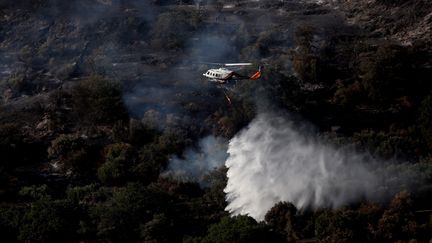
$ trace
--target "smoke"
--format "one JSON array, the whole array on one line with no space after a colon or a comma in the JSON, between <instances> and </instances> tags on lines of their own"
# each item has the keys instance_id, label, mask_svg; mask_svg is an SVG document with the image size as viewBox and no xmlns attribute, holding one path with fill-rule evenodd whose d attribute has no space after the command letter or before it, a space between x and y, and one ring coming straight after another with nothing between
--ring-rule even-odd
<instances>
[{"instance_id":1,"label":"smoke","mask_svg":"<svg viewBox=\"0 0 432 243\"><path fill-rule=\"evenodd\" d=\"M184 158L180 158L177 156L172 157L170 160L168 169L161 175L174 177L177 179L185 181L197 181L202 183L205 175L212 170L219 168L223 165L228 156L226 152L228 141L223 138L211 136L208 136L200 140L197 148L191 148L185 151Z\"/></svg>"},{"instance_id":2,"label":"smoke","mask_svg":"<svg viewBox=\"0 0 432 243\"><path fill-rule=\"evenodd\" d=\"M228 169L228 183L225 189L228 205L226 210L235 215L240 214L247 214L258 220L262 220L269 209L276 203L280 201L288 201L300 208L311 207L338 207L362 199L375 199L376 187L381 183L378 178L373 172L371 162L367 161L367 157L349 150L327 145L312 136L306 135L306 129L281 116L269 113L265 113L257 116L248 127L243 130L230 141L228 150L229 156L226 162Z\"/></svg>"},{"instance_id":3,"label":"smoke","mask_svg":"<svg viewBox=\"0 0 432 243\"><path fill-rule=\"evenodd\" d=\"M161 43L167 42L170 38L179 41L180 48L169 50L153 50L151 44L149 46L148 54L156 54L158 63L154 66L149 65L139 66L138 72L142 74L132 88L125 93L124 98L131 114L137 117L142 117L148 109L153 109L164 114L175 114L179 116L189 115L192 109L194 117L204 119L218 108L218 104L226 105L224 95L215 84L211 84L201 76L205 71L219 66L206 65L205 63L222 63L239 61L239 50L243 39L247 39L247 31L238 32L240 27L245 25L244 21L233 14L224 14L211 11L207 11L205 16L201 14L195 27L187 23L191 21L181 22L181 20L200 14L194 7L184 9L180 8L176 10L165 12L171 18L178 18L181 23L169 21L169 18L157 18L156 24L148 37L149 43L158 37L157 33L164 37ZM166 28L166 32L157 29L158 25ZM129 63L127 69L124 73L130 73ZM167 34L173 32L174 36ZM197 107L190 109L192 105ZM215 93L220 96L215 97Z\"/></svg>"}]
</instances>

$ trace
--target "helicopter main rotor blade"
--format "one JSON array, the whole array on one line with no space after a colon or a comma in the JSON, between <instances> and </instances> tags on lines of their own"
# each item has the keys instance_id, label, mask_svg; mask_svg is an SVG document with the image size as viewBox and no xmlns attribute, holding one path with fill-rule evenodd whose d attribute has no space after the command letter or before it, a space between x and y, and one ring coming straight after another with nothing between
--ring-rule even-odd
<instances>
[{"instance_id":1,"label":"helicopter main rotor blade","mask_svg":"<svg viewBox=\"0 0 432 243\"><path fill-rule=\"evenodd\" d=\"M223 66L226 64L222 63L208 62L191 62L194 64L199 64L210 65Z\"/></svg>"},{"instance_id":2,"label":"helicopter main rotor blade","mask_svg":"<svg viewBox=\"0 0 432 243\"><path fill-rule=\"evenodd\" d=\"M224 64L224 66L249 66L254 64L252 63L228 63Z\"/></svg>"},{"instance_id":3,"label":"helicopter main rotor blade","mask_svg":"<svg viewBox=\"0 0 432 243\"><path fill-rule=\"evenodd\" d=\"M192 63L199 64L209 65L222 66L230 67L243 66L250 66L255 64L251 63L223 63L207 62L194 62Z\"/></svg>"}]
</instances>

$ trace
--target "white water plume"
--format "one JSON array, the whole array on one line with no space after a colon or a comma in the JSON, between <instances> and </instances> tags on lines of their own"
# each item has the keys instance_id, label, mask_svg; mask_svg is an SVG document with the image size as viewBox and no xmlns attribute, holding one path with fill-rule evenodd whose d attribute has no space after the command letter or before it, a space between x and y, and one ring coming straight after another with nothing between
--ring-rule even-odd
<instances>
[{"instance_id":1,"label":"white water plume","mask_svg":"<svg viewBox=\"0 0 432 243\"><path fill-rule=\"evenodd\" d=\"M242 214L247 214L258 220L262 220L269 209L276 203L280 201L290 201L299 208L310 207L337 207L363 198L372 199L379 180L368 165L366 157L346 149L340 149L325 144L312 136L307 136L307 129L300 127L282 116L267 113L259 115L252 121L250 125L238 134L230 141L228 150L229 156L225 163L228 168L228 183L225 189L228 205L226 209L233 215Z\"/></svg>"}]
</instances>

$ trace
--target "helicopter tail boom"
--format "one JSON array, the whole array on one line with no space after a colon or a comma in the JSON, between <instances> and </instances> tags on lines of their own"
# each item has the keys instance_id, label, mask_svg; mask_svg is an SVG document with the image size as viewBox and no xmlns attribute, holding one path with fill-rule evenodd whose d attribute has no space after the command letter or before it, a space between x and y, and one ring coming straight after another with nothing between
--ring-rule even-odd
<instances>
[{"instance_id":1,"label":"helicopter tail boom","mask_svg":"<svg viewBox=\"0 0 432 243\"><path fill-rule=\"evenodd\" d=\"M262 74L260 69L259 71L258 71L249 78L250 79L252 80L256 80L260 78Z\"/></svg>"},{"instance_id":2,"label":"helicopter tail boom","mask_svg":"<svg viewBox=\"0 0 432 243\"><path fill-rule=\"evenodd\" d=\"M260 78L261 78L261 74L262 74L261 70L261 66L260 66L257 72L253 75L248 78L252 80L256 80Z\"/></svg>"}]
</instances>

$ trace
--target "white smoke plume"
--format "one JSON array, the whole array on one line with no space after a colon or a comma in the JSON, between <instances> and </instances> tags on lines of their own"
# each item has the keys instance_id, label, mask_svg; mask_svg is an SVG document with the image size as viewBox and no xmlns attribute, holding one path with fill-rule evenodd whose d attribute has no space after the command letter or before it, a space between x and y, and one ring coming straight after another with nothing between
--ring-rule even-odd
<instances>
[{"instance_id":1,"label":"white smoke plume","mask_svg":"<svg viewBox=\"0 0 432 243\"><path fill-rule=\"evenodd\" d=\"M340 149L325 144L312 136L307 136L305 127L300 127L284 117L275 114L267 113L258 115L248 126L230 141L228 150L229 156L226 162L227 169L228 183L225 189L228 205L226 209L233 215L242 214L247 214L258 220L262 220L269 209L276 203L280 201L290 201L299 208L310 207L337 207L363 198L373 199L379 180L368 165L366 157L346 149Z\"/></svg>"},{"instance_id":2,"label":"white smoke plume","mask_svg":"<svg viewBox=\"0 0 432 243\"><path fill-rule=\"evenodd\" d=\"M168 169L163 174L163 176L171 176L184 181L195 181L202 182L203 177L209 172L224 165L224 163L227 158L228 154L226 153L228 141L223 138L211 136L208 136L200 140L197 148L190 148L185 151L183 159L175 156L170 159Z\"/></svg>"}]
</instances>

